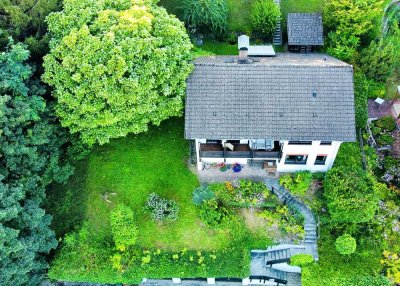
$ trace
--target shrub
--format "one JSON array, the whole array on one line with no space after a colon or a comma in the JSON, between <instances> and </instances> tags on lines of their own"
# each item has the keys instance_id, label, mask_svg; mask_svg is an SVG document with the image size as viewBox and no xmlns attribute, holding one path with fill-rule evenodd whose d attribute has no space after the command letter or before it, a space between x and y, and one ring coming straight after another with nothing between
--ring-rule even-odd
<instances>
[{"instance_id":1,"label":"shrub","mask_svg":"<svg viewBox=\"0 0 400 286\"><path fill-rule=\"evenodd\" d=\"M128 207L120 203L111 213L110 219L111 223L111 227L112 233L116 248L120 251L124 251L127 247L135 245L137 238L138 230L135 224L134 219L133 211Z\"/></svg>"},{"instance_id":2,"label":"shrub","mask_svg":"<svg viewBox=\"0 0 400 286\"><path fill-rule=\"evenodd\" d=\"M395 62L395 46L390 42L386 41L382 40L376 41L372 41L370 45L363 50L360 55L360 64L361 68L368 77L380 82L386 82L386 79L392 74L393 70L393 66Z\"/></svg>"},{"instance_id":3,"label":"shrub","mask_svg":"<svg viewBox=\"0 0 400 286\"><path fill-rule=\"evenodd\" d=\"M383 131L388 132L392 132L396 130L397 128L396 120L391 116L385 116L373 122L374 125L379 128Z\"/></svg>"},{"instance_id":4,"label":"shrub","mask_svg":"<svg viewBox=\"0 0 400 286\"><path fill-rule=\"evenodd\" d=\"M223 205L221 201L217 201L216 199L212 199L208 201L206 201L202 204L200 212L200 216L205 223L210 226L215 227L223 223L224 222L228 221L231 215L229 210Z\"/></svg>"},{"instance_id":5,"label":"shrub","mask_svg":"<svg viewBox=\"0 0 400 286\"><path fill-rule=\"evenodd\" d=\"M378 207L378 197L373 186L374 183L370 175L360 168L348 166L350 167L336 167L327 172L324 187L325 185L324 195L327 200L328 209L331 216L331 221L337 223L358 223L369 222L373 217Z\"/></svg>"},{"instance_id":6,"label":"shrub","mask_svg":"<svg viewBox=\"0 0 400 286\"><path fill-rule=\"evenodd\" d=\"M338 237L335 242L335 247L338 253L342 254L343 255L349 255L354 253L356 249L357 243L356 245L356 241L351 235L347 234L345 234L343 235Z\"/></svg>"},{"instance_id":7,"label":"shrub","mask_svg":"<svg viewBox=\"0 0 400 286\"><path fill-rule=\"evenodd\" d=\"M297 255L293 255L290 259L290 265L294 266L298 266L301 267L310 264L314 261L313 256L308 254L295 254Z\"/></svg>"},{"instance_id":8,"label":"shrub","mask_svg":"<svg viewBox=\"0 0 400 286\"><path fill-rule=\"evenodd\" d=\"M183 12L182 18L188 27L194 27L200 31L205 32L210 31L215 34L219 35L223 34L226 30L227 24L228 10L226 0L184 0L182 4Z\"/></svg>"},{"instance_id":9,"label":"shrub","mask_svg":"<svg viewBox=\"0 0 400 286\"><path fill-rule=\"evenodd\" d=\"M284 175L280 177L280 184L287 188L291 193L299 195L305 195L310 185L312 180L312 176L311 172L307 171L302 171L298 172L289 174L284 174Z\"/></svg>"},{"instance_id":10,"label":"shrub","mask_svg":"<svg viewBox=\"0 0 400 286\"><path fill-rule=\"evenodd\" d=\"M145 208L150 211L151 211L151 216L153 220L161 221L164 220L174 221L178 218L179 208L178 204L175 201L162 198L158 195L154 193L151 193L148 198Z\"/></svg>"},{"instance_id":11,"label":"shrub","mask_svg":"<svg viewBox=\"0 0 400 286\"><path fill-rule=\"evenodd\" d=\"M398 284L399 282L400 284L400 259L398 254L396 253L392 253L388 251L385 250L383 253L384 259L381 260L381 264L385 267L386 272L386 276L393 282Z\"/></svg>"},{"instance_id":12,"label":"shrub","mask_svg":"<svg viewBox=\"0 0 400 286\"><path fill-rule=\"evenodd\" d=\"M198 187L193 191L192 202L196 205L200 206L203 202L211 199L214 198L214 193L209 185L206 185L204 184Z\"/></svg>"},{"instance_id":13,"label":"shrub","mask_svg":"<svg viewBox=\"0 0 400 286\"><path fill-rule=\"evenodd\" d=\"M258 0L253 3L251 13L251 21L253 32L260 36L260 37L270 39L272 36L275 30L281 15L279 7L271 0Z\"/></svg>"}]
</instances>

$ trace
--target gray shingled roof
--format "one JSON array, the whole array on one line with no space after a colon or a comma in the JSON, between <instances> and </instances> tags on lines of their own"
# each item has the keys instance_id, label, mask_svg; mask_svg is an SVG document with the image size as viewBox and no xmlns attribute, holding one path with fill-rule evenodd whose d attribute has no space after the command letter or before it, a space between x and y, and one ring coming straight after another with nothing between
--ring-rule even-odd
<instances>
[{"instance_id":1,"label":"gray shingled roof","mask_svg":"<svg viewBox=\"0 0 400 286\"><path fill-rule=\"evenodd\" d=\"M320 46L324 45L324 43L322 17L320 14L314 13L289 13L287 19L288 41L288 45L309 45Z\"/></svg>"},{"instance_id":2,"label":"gray shingled roof","mask_svg":"<svg viewBox=\"0 0 400 286\"><path fill-rule=\"evenodd\" d=\"M355 122L353 80L353 70L352 66L326 55L314 54L288 54L279 54L274 58L261 58L261 61L250 64L228 63L227 57L205 57L195 60L195 69L188 80L185 117L185 137L189 139L201 138L212 139L262 139L287 140L310 140L355 141ZM318 96L313 97L314 90Z\"/></svg>"}]
</instances>

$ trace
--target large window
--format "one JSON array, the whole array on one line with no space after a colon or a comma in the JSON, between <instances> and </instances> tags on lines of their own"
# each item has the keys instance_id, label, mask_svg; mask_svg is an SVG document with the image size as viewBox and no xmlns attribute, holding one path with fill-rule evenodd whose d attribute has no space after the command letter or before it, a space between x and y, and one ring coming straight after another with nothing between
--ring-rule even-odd
<instances>
[{"instance_id":1,"label":"large window","mask_svg":"<svg viewBox=\"0 0 400 286\"><path fill-rule=\"evenodd\" d=\"M292 145L312 145L312 141L289 141L289 143L287 144Z\"/></svg>"},{"instance_id":2,"label":"large window","mask_svg":"<svg viewBox=\"0 0 400 286\"><path fill-rule=\"evenodd\" d=\"M325 165L327 157L327 155L317 155L315 162L315 165Z\"/></svg>"},{"instance_id":3,"label":"large window","mask_svg":"<svg viewBox=\"0 0 400 286\"><path fill-rule=\"evenodd\" d=\"M307 163L308 155L287 155L285 159L285 164L292 164L305 165Z\"/></svg>"}]
</instances>

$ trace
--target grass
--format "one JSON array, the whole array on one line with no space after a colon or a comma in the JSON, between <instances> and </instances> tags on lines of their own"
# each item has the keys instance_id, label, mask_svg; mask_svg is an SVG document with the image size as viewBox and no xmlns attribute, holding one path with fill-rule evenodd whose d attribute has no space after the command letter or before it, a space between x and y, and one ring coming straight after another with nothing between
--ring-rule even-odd
<instances>
[{"instance_id":1,"label":"grass","mask_svg":"<svg viewBox=\"0 0 400 286\"><path fill-rule=\"evenodd\" d=\"M199 218L199 209L191 203L192 191L198 184L197 177L187 168L188 144L183 135L183 119L173 119L164 123L159 127L153 127L147 133L114 140L109 144L96 148L84 161L80 162L74 175L65 186L54 186L48 196L50 202L47 207L54 218L53 224L59 237L81 224L84 220L88 221L90 228L100 233L105 233L109 231L109 213L116 204L123 203L134 209L140 234L137 244L142 247L152 247L173 250L181 249L185 247L189 249L204 250L220 249L228 246L232 234L228 228L214 230L204 225ZM149 214L143 208L148 196L151 192L155 192L163 197L175 200L179 205L181 210L177 221L168 223L158 223L151 220ZM109 195L110 204L101 197L106 193L115 193L115 196Z\"/></svg>"}]
</instances>

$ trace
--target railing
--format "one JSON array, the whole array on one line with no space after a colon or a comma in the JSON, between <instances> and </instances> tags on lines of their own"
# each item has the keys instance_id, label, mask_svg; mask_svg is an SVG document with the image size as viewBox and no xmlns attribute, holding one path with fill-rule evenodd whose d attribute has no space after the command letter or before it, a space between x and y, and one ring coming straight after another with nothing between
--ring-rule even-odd
<instances>
[{"instance_id":1,"label":"railing","mask_svg":"<svg viewBox=\"0 0 400 286\"><path fill-rule=\"evenodd\" d=\"M249 158L249 159L253 158L268 159L268 158L275 159L279 159L280 155L280 151L253 151L255 152L249 151L225 151L225 157L224 155L224 151L200 151L200 157L207 158Z\"/></svg>"}]
</instances>

